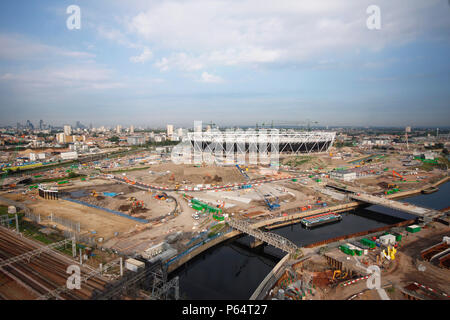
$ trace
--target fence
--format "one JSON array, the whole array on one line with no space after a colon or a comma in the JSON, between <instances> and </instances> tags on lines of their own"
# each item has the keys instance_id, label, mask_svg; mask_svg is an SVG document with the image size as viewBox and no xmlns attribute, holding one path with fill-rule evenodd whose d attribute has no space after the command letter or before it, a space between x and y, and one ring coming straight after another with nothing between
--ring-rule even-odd
<instances>
[{"instance_id":1,"label":"fence","mask_svg":"<svg viewBox=\"0 0 450 320\"><path fill-rule=\"evenodd\" d=\"M79 233L81 229L80 222L75 222L69 219L63 218L58 216L54 216L52 212L48 218L50 218L50 221L55 222L73 230Z\"/></svg>"},{"instance_id":2,"label":"fence","mask_svg":"<svg viewBox=\"0 0 450 320\"><path fill-rule=\"evenodd\" d=\"M64 218L56 216L55 217L52 213L50 216L46 216L38 214L35 214L28 211L29 212L25 212L25 217L36 223L40 224L42 222L46 220L60 224L68 228L77 233L79 233L81 228L80 223L81 222L76 222L69 219Z\"/></svg>"},{"instance_id":3,"label":"fence","mask_svg":"<svg viewBox=\"0 0 450 320\"><path fill-rule=\"evenodd\" d=\"M25 210L25 217L29 219L34 222L39 223L41 223L41 215L39 214L36 215L27 210L26 212Z\"/></svg>"},{"instance_id":4,"label":"fence","mask_svg":"<svg viewBox=\"0 0 450 320\"><path fill-rule=\"evenodd\" d=\"M79 243L83 243L94 246L96 243L95 237L93 237L86 235L80 235L79 233L67 230L65 230L64 229L63 234L65 238L70 238L75 237L77 242Z\"/></svg>"}]
</instances>

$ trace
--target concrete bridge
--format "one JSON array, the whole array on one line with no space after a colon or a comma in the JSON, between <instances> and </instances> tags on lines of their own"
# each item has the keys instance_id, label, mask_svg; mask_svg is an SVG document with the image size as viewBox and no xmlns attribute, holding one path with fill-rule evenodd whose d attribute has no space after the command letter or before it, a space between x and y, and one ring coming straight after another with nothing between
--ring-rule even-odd
<instances>
[{"instance_id":1,"label":"concrete bridge","mask_svg":"<svg viewBox=\"0 0 450 320\"><path fill-rule=\"evenodd\" d=\"M366 193L348 193L349 198L359 201L373 204L382 206L401 211L418 216L422 218L426 221L430 221L434 218L436 218L443 215L443 213L437 210L422 207L408 203L392 200L383 197L371 195Z\"/></svg>"},{"instance_id":2,"label":"concrete bridge","mask_svg":"<svg viewBox=\"0 0 450 320\"><path fill-rule=\"evenodd\" d=\"M245 221L230 218L227 221L230 226L242 232L252 236L256 239L267 243L288 253L293 254L299 252L299 248L294 243L287 239L277 234L269 232L264 232L259 229L254 227L250 224Z\"/></svg>"}]
</instances>

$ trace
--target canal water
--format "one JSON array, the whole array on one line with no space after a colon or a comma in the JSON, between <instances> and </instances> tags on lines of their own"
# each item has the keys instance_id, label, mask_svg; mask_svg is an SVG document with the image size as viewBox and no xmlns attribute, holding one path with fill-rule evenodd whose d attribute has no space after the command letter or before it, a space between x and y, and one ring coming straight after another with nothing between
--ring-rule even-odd
<instances>
[{"instance_id":1,"label":"canal water","mask_svg":"<svg viewBox=\"0 0 450 320\"><path fill-rule=\"evenodd\" d=\"M171 274L170 277L180 276L180 293L182 299L218 299L222 300L231 299L248 299L260 283L282 257L284 253L273 247L265 245L252 250L248 246L252 238L248 236L242 236L236 239L232 239L201 254ZM271 231L285 237L300 246L348 234L369 230L416 217L414 216L379 206L371 206L364 209L358 209L342 214L343 219L338 222L321 226L308 230L304 228L299 224L279 228ZM450 206L450 183L439 186L439 191L428 195L419 195L401 200L430 208L439 209Z\"/></svg>"}]
</instances>

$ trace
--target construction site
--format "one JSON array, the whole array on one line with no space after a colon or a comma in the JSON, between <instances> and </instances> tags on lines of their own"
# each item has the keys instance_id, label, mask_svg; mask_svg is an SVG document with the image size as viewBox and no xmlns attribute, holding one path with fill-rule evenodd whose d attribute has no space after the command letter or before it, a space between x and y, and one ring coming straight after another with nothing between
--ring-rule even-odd
<instances>
[{"instance_id":1,"label":"construction site","mask_svg":"<svg viewBox=\"0 0 450 320\"><path fill-rule=\"evenodd\" d=\"M191 258L217 243L241 234L249 234L255 237L255 242L271 244L295 256L294 262L271 288L272 293L260 298L299 298L330 299L346 299L347 290L343 283L367 276L357 267L376 264L393 279L416 267L411 261L418 253L404 251L408 246L416 248L412 241L416 235L398 231L404 237L401 242L397 240L391 246L377 247L378 234L363 244L359 238L334 246L321 246L319 250L286 245L287 240L269 235L271 229L300 222L306 229L343 220L339 213L370 204L383 204L384 199L397 199L422 192L430 192L446 179L447 172L442 169L422 170L420 166L404 167L404 154L364 154L350 149L337 152L332 148L327 152L303 155L281 154L279 166L261 165L173 164L166 157L150 152L136 153L113 159L104 159L72 165L69 169L57 169L33 174L31 184L10 183L0 198L2 205L16 207L26 228L32 228L34 237L52 243L51 234L59 234L61 240L75 237L77 244L90 249L89 254L81 253L83 265L96 269L119 258L139 259L136 265L160 263L162 279ZM432 222L433 227L427 224L421 232L436 235L435 242L448 235L448 228ZM89 281L83 297L95 297L102 288L109 288L102 273L93 287L100 289L94 292ZM419 212L418 222L437 216L435 211L412 207L407 212ZM448 268L448 254L437 261L441 264L426 267L430 270L437 268ZM19 251L5 251L4 260L19 254ZM361 193L375 197L374 203L361 198ZM55 278L55 283L47 289L55 290L61 281ZM435 289L448 292L450 288L443 286ZM34 295L45 293L33 287ZM134 291L135 296L146 297L145 291L140 296ZM11 270L7 270L12 276L18 276ZM33 249L24 246L23 252Z\"/></svg>"},{"instance_id":2,"label":"construction site","mask_svg":"<svg viewBox=\"0 0 450 320\"><path fill-rule=\"evenodd\" d=\"M313 244L304 250L305 258L301 261L285 267L282 274L269 292L267 299L314 300L404 300L412 299L419 300L448 300L449 285L448 254L449 239L448 234L448 228L439 223L433 223L422 230L419 226L395 227L385 232L370 233L364 236L352 237L332 242L326 245L317 245ZM371 273L366 271L368 266L377 266L380 270L381 287L376 290L367 286ZM385 291L380 294L379 290Z\"/></svg>"}]
</instances>

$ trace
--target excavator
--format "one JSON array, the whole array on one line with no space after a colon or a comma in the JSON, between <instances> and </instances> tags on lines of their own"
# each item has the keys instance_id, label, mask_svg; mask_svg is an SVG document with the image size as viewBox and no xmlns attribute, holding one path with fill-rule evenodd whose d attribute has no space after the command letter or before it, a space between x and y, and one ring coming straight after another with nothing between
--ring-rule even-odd
<instances>
[{"instance_id":1,"label":"excavator","mask_svg":"<svg viewBox=\"0 0 450 320\"><path fill-rule=\"evenodd\" d=\"M400 181L405 181L406 179L401 175L394 170L392 170L393 177L395 178L396 176L400 178L402 180Z\"/></svg>"},{"instance_id":2,"label":"excavator","mask_svg":"<svg viewBox=\"0 0 450 320\"><path fill-rule=\"evenodd\" d=\"M340 280L344 279L348 276L348 272L343 273L341 270L335 270L333 274L333 276L332 280L334 281L336 280Z\"/></svg>"},{"instance_id":3,"label":"excavator","mask_svg":"<svg viewBox=\"0 0 450 320\"><path fill-rule=\"evenodd\" d=\"M100 195L95 191L97 190L92 190L91 192L91 196L96 197L96 198Z\"/></svg>"}]
</instances>

